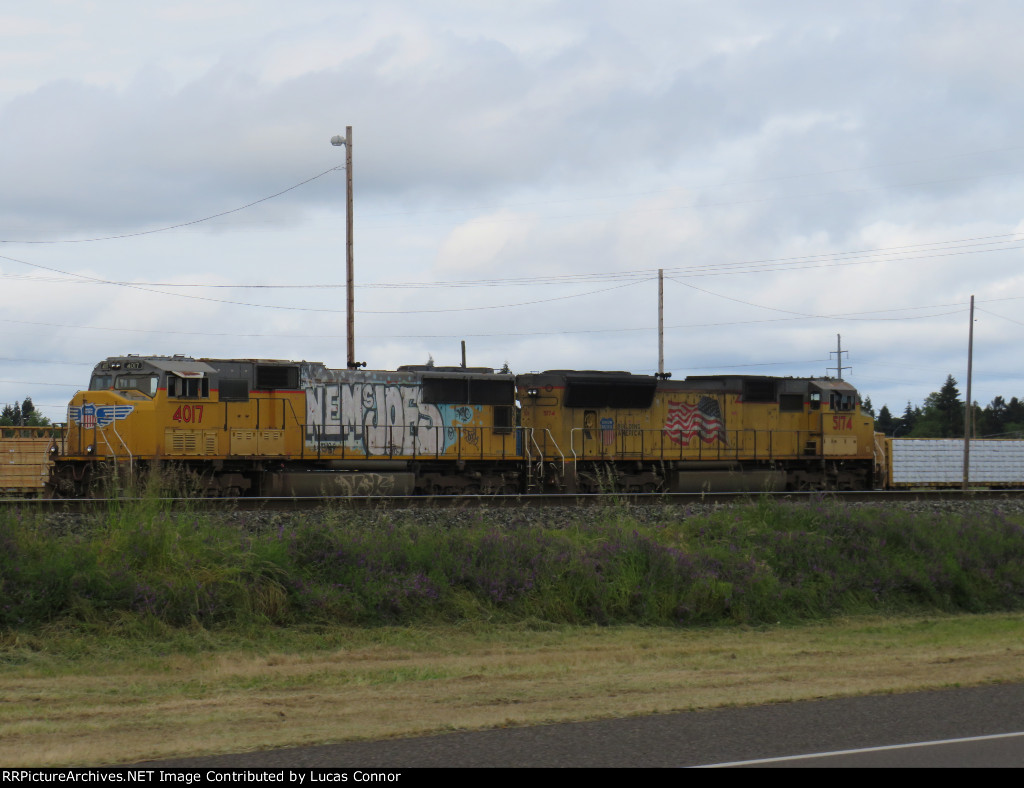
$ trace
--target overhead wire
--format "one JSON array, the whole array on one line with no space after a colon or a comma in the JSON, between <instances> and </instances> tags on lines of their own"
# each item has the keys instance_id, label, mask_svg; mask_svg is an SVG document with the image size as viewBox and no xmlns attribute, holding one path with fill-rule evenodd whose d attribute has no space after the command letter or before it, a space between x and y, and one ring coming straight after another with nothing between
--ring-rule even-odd
<instances>
[{"instance_id":1,"label":"overhead wire","mask_svg":"<svg viewBox=\"0 0 1024 788\"><path fill-rule=\"evenodd\" d=\"M61 244L84 243L124 239L161 233L199 224L240 212L283 195L308 184L332 172L344 170L345 165L337 165L280 191L235 208L226 210L204 217L148 230L88 238L68 239L30 239L26 240L0 239L0 243L15 244ZM736 186L797 179L902 166L1021 150L1024 146L1008 146L1001 148L938 156L899 162L889 162L878 164L752 179L709 186L710 190ZM484 209L493 210L599 200L613 200L620 201L624 198L641 197L685 190L678 188L619 193L611 195L587 196L507 204ZM443 209L364 214L366 218L382 218L434 212L466 212L466 208ZM873 188L896 188L960 180L971 180L993 176L989 174L882 186ZM864 191L865 188L824 193L846 193ZM821 192L797 196L820 196ZM478 206L472 210L480 211L482 207ZM701 205L687 207L707 207Z\"/></svg>"},{"instance_id":2,"label":"overhead wire","mask_svg":"<svg viewBox=\"0 0 1024 788\"><path fill-rule=\"evenodd\" d=\"M624 199L691 191L688 187L668 188L554 199L525 201L516 203L504 203L492 205L477 205L470 208L440 208L368 213L362 216L369 219L386 218L416 214L463 213L470 210L479 211L495 211L551 205L609 200L620 202ZM878 164L775 176L748 179L709 185L706 189L720 189L741 186L799 179L853 172L861 172L888 167L896 167L1013 151L1024 150L1024 146L1009 146L1002 148L923 158L899 162L889 162Z\"/></svg>"},{"instance_id":3,"label":"overhead wire","mask_svg":"<svg viewBox=\"0 0 1024 788\"><path fill-rule=\"evenodd\" d=\"M1024 235L1017 232L896 246L805 255L669 267L662 269L671 276L691 278L706 276L797 270L814 267L827 267L927 259L967 254L1019 250L1024 246L1008 245L1024 242ZM356 289L427 289L553 285L636 280L647 280L657 275L657 269L647 268L620 271L466 280L453 280L356 283ZM344 288L344 283L321 282L308 284L189 283L130 281L90 277L0 254L0 258L86 282L131 287L159 287L177 289L274 289L291 290ZM226 302L272 309L273 305L246 304L242 302ZM40 281L69 281L55 278L45 278Z\"/></svg>"},{"instance_id":4,"label":"overhead wire","mask_svg":"<svg viewBox=\"0 0 1024 788\"><path fill-rule=\"evenodd\" d=\"M964 312L963 306L951 304L908 308L917 310L961 306L953 312L901 317L857 317L858 314L874 314L904 310L877 310L873 313L851 313L847 315L816 315L757 304L704 289L680 280L701 276L761 273L819 267L841 266L938 258L964 254L1016 250L1024 247L1012 245L1022 240L1017 232L999 235L795 257L731 262L672 268L670 279L685 287L734 302L789 315L789 319L915 320ZM440 282L391 282L361 283L360 288L400 289L494 287L579 284L585 282L625 282L614 287L547 299L540 299L520 303L452 309L398 310L376 312L360 310L370 314L409 314L472 311L516 307L580 297L615 290L652 279L657 269L645 269L636 271ZM45 276L42 281L71 281L127 287L160 294L255 308L337 313L343 310L250 303L150 290L151 287L179 288L254 289L319 289L344 287L341 283L285 284L131 283L84 276L0 255L4 259L71 277L59 280ZM280 196L343 167L334 167L286 189L243 206L202 218L150 230L100 237L57 240L11 241L0 239L0 243L48 244L91 242L122 239L155 234L198 224L239 212ZM648 327L631 328L484 334L414 335L418 337L487 336L528 336L585 333L608 333L652 330ZM213 334L206 332L149 331L133 329L148 333L176 333L209 336L283 336L279 334ZM803 362L766 362L725 367L734 368L820 362L814 360ZM730 320L726 323L687 324L668 328L688 328L738 324ZM75 363L16 359L0 359L14 363ZM0 382L22 385L64 385L5 380ZM978 310L1020 325L1019 321L985 310ZM123 327L116 328L84 327L95 330L126 331ZM410 335L379 335L383 337L406 338ZM902 185L944 182L934 180ZM743 323L776 322L752 320Z\"/></svg>"},{"instance_id":5,"label":"overhead wire","mask_svg":"<svg viewBox=\"0 0 1024 788\"><path fill-rule=\"evenodd\" d=\"M991 315L1007 321L1014 324L1024 326L1024 322L1010 318L1004 315L999 314L991 311L991 310L982 309L976 305L976 311Z\"/></svg>"},{"instance_id":6,"label":"overhead wire","mask_svg":"<svg viewBox=\"0 0 1024 788\"><path fill-rule=\"evenodd\" d=\"M10 380L6 379L0 379L0 384L21 385L43 386L47 386L67 388L81 388L81 383L73 384L55 383L51 382L33 381Z\"/></svg>"},{"instance_id":7,"label":"overhead wire","mask_svg":"<svg viewBox=\"0 0 1024 788\"><path fill-rule=\"evenodd\" d=\"M333 167L307 179L271 195L253 201L245 205L224 211L205 217L149 230L98 237L74 239L18 240L0 239L0 243L11 244L62 244L85 243L124 239L161 233L210 221L225 216L243 211L262 203L274 199L316 180L332 172L344 169L344 165Z\"/></svg>"},{"instance_id":8,"label":"overhead wire","mask_svg":"<svg viewBox=\"0 0 1024 788\"><path fill-rule=\"evenodd\" d=\"M662 207L648 207L636 212L646 214L753 205L790 200L796 200L826 197L836 195L848 195L919 186L927 186L952 182L975 181L1007 174L1013 175L1020 174L1023 170L1011 170L1005 172L917 181L851 189L840 189L715 202L698 202L682 205L666 205ZM582 213L548 214L540 217L542 221L564 221L622 214L622 206L615 206L602 211L593 211ZM466 225L497 224L510 221L510 219L492 215L465 220ZM364 229L376 229L385 228L390 225L363 224ZM413 225L417 227L432 226L427 222L420 222Z\"/></svg>"},{"instance_id":9,"label":"overhead wire","mask_svg":"<svg viewBox=\"0 0 1024 788\"><path fill-rule=\"evenodd\" d=\"M678 280L673 277L664 277L667 279L688 288L713 296L745 305L796 316L802 318L823 319L858 320L884 320L889 321L925 319L961 313L968 309L966 304L946 304L926 308L934 308L959 307L952 311L926 315L887 318L879 317L860 317L843 314L824 315L798 312L750 302L721 294ZM912 307L893 310L880 310L885 312L892 311L905 311L909 309L918 309L922 307Z\"/></svg>"},{"instance_id":10,"label":"overhead wire","mask_svg":"<svg viewBox=\"0 0 1024 788\"><path fill-rule=\"evenodd\" d=\"M968 309L966 304L940 304L823 315L803 315L795 313L789 317L677 324L665 326L670 330L680 329L711 328L736 325L749 325L810 319L829 319L901 320L924 319L962 313ZM146 329L142 328L91 326L76 324L17 320L9 318L0 318L0 323L71 329L77 331L99 331L121 333L238 338L313 339L329 339L344 338L344 334L247 333L233 332L189 331L172 328ZM525 331L461 332L448 334L437 334L418 332L414 334L400 333L385 334L367 333L360 335L367 339L433 339L507 337L523 337L647 332L656 330L656 326L627 327L586 329L577 328ZM948 308L959 307L950 311L921 316L860 318L867 315L883 315L887 313ZM976 305L988 301L978 301Z\"/></svg>"},{"instance_id":11,"label":"overhead wire","mask_svg":"<svg viewBox=\"0 0 1024 788\"><path fill-rule=\"evenodd\" d=\"M168 296L221 304L286 311L338 314L346 313L343 309L253 303L181 293L170 293L134 283L100 279L96 277L80 275L6 256L0 254L0 259L11 261L79 278L87 283L111 285ZM621 285L587 292L511 304L499 304L470 307L457 307L442 309L392 310L354 310L358 313L367 314L406 314L447 313L492 310L547 303L581 297L623 288L639 282L632 281Z\"/></svg>"},{"instance_id":12,"label":"overhead wire","mask_svg":"<svg viewBox=\"0 0 1024 788\"><path fill-rule=\"evenodd\" d=\"M1024 247L1011 245L1023 240L1017 232L996 235L809 255L675 267L668 269L672 281L726 300L807 318L823 317L755 304L691 285L680 279L731 274L747 274L794 270L816 267L842 266L924 259L985 252L1015 250ZM577 294L506 304L435 309L356 310L364 314L419 314L465 312L519 307L570 299L605 292L653 278L655 268L628 271L471 280L423 282L381 282L360 284L359 288L450 288L558 285L574 283L624 281L622 285ZM157 294L236 306L287 311L339 313L345 310L278 304L263 304L156 290L151 288L192 289L319 289L344 287L341 283L291 284L227 284L130 282L83 275L7 256L0 255L2 259L57 274L70 279L42 278L42 281L69 281L125 287ZM75 243L126 238L157 233L196 224L241 211L285 194L344 167L336 166L278 192L242 206L199 219L135 233L80 239L18 241L0 240L0 243Z\"/></svg>"}]
</instances>

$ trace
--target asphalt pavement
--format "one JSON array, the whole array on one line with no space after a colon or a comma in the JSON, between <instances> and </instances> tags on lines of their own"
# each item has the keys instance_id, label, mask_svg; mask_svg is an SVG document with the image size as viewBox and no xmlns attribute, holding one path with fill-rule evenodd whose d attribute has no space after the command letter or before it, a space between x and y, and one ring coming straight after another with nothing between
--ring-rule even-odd
<instances>
[{"instance_id":1,"label":"asphalt pavement","mask_svg":"<svg viewBox=\"0 0 1024 788\"><path fill-rule=\"evenodd\" d=\"M1024 731L1024 683L912 693L798 702L518 728L510 728L368 742L341 742L336 744L149 762L144 767L345 769L366 768L672 768L756 762L755 766L933 766L944 765L975 766L1024 766L1024 736L1006 736ZM966 739L949 745L933 744Z\"/></svg>"}]
</instances>

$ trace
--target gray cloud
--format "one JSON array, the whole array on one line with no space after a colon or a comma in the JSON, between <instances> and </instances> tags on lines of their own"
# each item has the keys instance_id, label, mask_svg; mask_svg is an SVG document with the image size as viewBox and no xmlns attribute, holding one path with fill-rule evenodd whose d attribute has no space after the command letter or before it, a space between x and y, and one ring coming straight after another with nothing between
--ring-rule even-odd
<instances>
[{"instance_id":1,"label":"gray cloud","mask_svg":"<svg viewBox=\"0 0 1024 788\"><path fill-rule=\"evenodd\" d=\"M4 239L59 239L134 232L201 218L257 200L343 162L328 138L353 125L357 206L357 282L575 274L771 260L1011 233L1021 222L1016 172L1024 166L1017 138L1022 112L1015 79L1024 57L1013 36L1024 14L1015 3L649 2L430 3L323 3L295 2L286 20L272 3L167 6L156 12L127 3L93 17L58 19L45 3L32 7L4 42L9 74L0 84L0 231ZM750 371L821 375L838 332L848 338L855 371L877 405L919 401L964 364L965 318L958 314L917 322L790 318L748 304L822 315L1022 295L1018 250L964 255L920 254L918 259L684 280L731 300L672 284L669 348L677 372L779 361L784 365ZM359 316L360 351L375 367L420 360L458 346L456 337L549 330L563 335L473 338L474 353L522 369L554 366L652 368L653 286L650 281L612 292L503 310L425 313L416 310L537 301L593 290L587 283L432 292L360 290L359 308L409 313ZM9 337L64 361L127 351L318 357L339 364L338 315L214 304L88 285L43 283L5 278ZM337 171L260 207L171 233L92 245L0 246L0 254L67 271L148 281L251 283L338 281L343 177ZM991 315L978 322L978 399L1019 394L1004 371L1020 363L1018 325ZM337 290L201 292L228 300L328 309L339 306ZM123 328L119 333L31 325L40 302L65 325ZM40 271L0 258L0 274L20 276ZM0 386L0 402L23 396L25 385ZM139 334L161 327L200 328L196 333ZM6 366L0 378L29 380ZM52 365L30 379L53 378ZM617 334L569 332L621 328Z\"/></svg>"}]
</instances>

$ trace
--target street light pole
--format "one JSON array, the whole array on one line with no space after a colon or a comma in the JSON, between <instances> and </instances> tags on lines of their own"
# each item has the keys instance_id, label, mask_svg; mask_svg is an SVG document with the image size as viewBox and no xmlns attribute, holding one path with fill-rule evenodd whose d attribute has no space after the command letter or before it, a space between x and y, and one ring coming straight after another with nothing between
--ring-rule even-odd
<instances>
[{"instance_id":1,"label":"street light pole","mask_svg":"<svg viewBox=\"0 0 1024 788\"><path fill-rule=\"evenodd\" d=\"M354 275L353 208L352 151L352 127L347 125L345 138L338 135L332 137L331 142L335 147L345 145L346 197L346 290L347 312L347 367L352 370L366 365L355 360L354 317Z\"/></svg>"}]
</instances>

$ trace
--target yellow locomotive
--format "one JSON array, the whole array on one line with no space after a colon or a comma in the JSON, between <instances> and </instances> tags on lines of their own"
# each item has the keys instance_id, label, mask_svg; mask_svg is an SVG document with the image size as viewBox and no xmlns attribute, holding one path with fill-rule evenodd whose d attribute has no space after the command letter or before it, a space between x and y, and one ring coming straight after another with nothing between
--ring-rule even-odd
<instances>
[{"instance_id":1,"label":"yellow locomotive","mask_svg":"<svg viewBox=\"0 0 1024 788\"><path fill-rule=\"evenodd\" d=\"M830 379L723 376L691 377L678 382L620 372L549 371L515 376L485 368L410 366L393 371L335 370L317 362L129 355L109 358L94 367L88 391L78 392L70 403L64 445L54 449L49 487L57 495L84 495L114 471L142 472L163 463L185 470L198 494L213 496L262 495L277 496L434 494L685 490L871 488L874 450L872 420L861 414L857 392L847 383Z\"/></svg>"},{"instance_id":2,"label":"yellow locomotive","mask_svg":"<svg viewBox=\"0 0 1024 788\"><path fill-rule=\"evenodd\" d=\"M50 486L59 494L81 494L94 487L98 479L113 468L143 470L157 463L171 463L187 471L205 495L410 494L414 492L517 491L518 465L513 376L486 369L404 367L397 371L331 370L320 363L267 360L237 360L126 356L106 359L93 369L89 390L77 393L69 407L65 447L54 462Z\"/></svg>"},{"instance_id":3,"label":"yellow locomotive","mask_svg":"<svg viewBox=\"0 0 1024 788\"><path fill-rule=\"evenodd\" d=\"M861 413L857 391L841 380L752 376L691 376L679 382L621 372L552 371L517 376L522 423L538 453L555 466L553 475L563 477L570 489L589 492L601 489L696 491L704 490L871 489L874 472L874 420Z\"/></svg>"}]
</instances>

